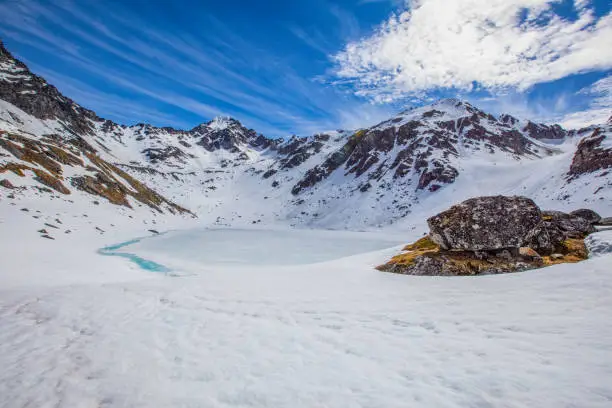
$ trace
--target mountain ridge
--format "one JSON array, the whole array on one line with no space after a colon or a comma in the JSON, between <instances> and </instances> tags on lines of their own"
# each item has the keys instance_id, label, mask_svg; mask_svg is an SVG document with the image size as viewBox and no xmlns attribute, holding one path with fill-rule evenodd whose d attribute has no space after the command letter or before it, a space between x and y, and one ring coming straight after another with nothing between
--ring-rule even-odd
<instances>
[{"instance_id":1,"label":"mountain ridge","mask_svg":"<svg viewBox=\"0 0 612 408\"><path fill-rule=\"evenodd\" d=\"M335 228L377 226L396 223L434 197L446 197L444 190L470 190L464 184L488 185L480 193L494 192L501 187L471 175L475 168L493 169L501 165L520 169L554 162L557 192L546 191L546 199L562 203L575 198L594 200L609 192L609 176L599 174L607 165L608 149L595 146L588 150L599 152L599 158L587 164L590 153L581 162L582 173L571 175L570 168L579 140L599 131L607 141L609 131L603 125L577 131L568 131L557 125L547 125L521 120L510 115L491 115L467 102L452 97L429 105L408 109L371 127L353 131L326 132L308 136L271 139L243 126L236 118L218 117L187 130L143 124L123 125L102 118L68 98L17 60L2 46L0 50L0 129L29 138L35 143L49 137L78 147L84 157L93 154L113 168L114 175L124 172L137 180L145 180L171 202L192 210L208 223L224 226L239 223L285 222L295 225L315 225ZM586 189L592 183L597 184L595 198L584 198ZM580 179L595 173L599 177L588 183ZM97 175L89 174L98 184L103 183ZM520 181L507 181L508 185L520 185ZM534 189L534 194L545 194Z\"/></svg>"}]
</instances>

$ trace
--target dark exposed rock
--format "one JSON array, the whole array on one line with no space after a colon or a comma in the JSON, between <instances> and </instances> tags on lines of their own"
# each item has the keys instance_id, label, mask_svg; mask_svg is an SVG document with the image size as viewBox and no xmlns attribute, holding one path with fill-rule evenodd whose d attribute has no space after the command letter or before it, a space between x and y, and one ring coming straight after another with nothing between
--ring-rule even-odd
<instances>
[{"instance_id":1,"label":"dark exposed rock","mask_svg":"<svg viewBox=\"0 0 612 408\"><path fill-rule=\"evenodd\" d=\"M451 166L436 160L432 160L429 168L423 171L419 180L418 187L420 190L429 187L430 191L434 191L440 188L439 184L432 185L433 182L445 184L449 184L453 182L459 174L458 170Z\"/></svg>"},{"instance_id":2,"label":"dark exposed rock","mask_svg":"<svg viewBox=\"0 0 612 408\"><path fill-rule=\"evenodd\" d=\"M537 157L542 154L550 154L552 150L535 143L529 136L529 132L538 132L538 137L563 137L566 132L561 128L531 123L527 132L515 127L519 121L509 116L504 116L498 119L462 101L449 99L437 102L432 108L417 115L410 110L368 129L360 130L350 137L342 148L332 154L321 164L310 169L292 189L294 195L314 186L329 177L331 173L344 167L346 175L353 174L357 178L367 175L368 182L373 185L391 170L394 180L407 178L418 182L399 182L404 189L411 185L413 190L424 190L435 191L455 181L460 173L453 161L463 152L483 150L490 152L503 151L517 158L526 157ZM464 116L456 118L457 111ZM453 119L448 119L448 111Z\"/></svg>"},{"instance_id":3,"label":"dark exposed rock","mask_svg":"<svg viewBox=\"0 0 612 408\"><path fill-rule=\"evenodd\" d=\"M277 173L278 171L274 169L270 169L264 173L262 177L265 179L267 179L271 177Z\"/></svg>"},{"instance_id":4,"label":"dark exposed rock","mask_svg":"<svg viewBox=\"0 0 612 408\"><path fill-rule=\"evenodd\" d=\"M585 220L562 213L546 212L543 217L538 207L529 200L522 197L481 197L464 202L429 220L432 231L429 235L404 248L405 253L395 256L387 263L376 268L382 271L404 274L430 276L465 276L506 273L522 271L560 263L579 262L588 258L588 251L585 242L584 235L574 238L572 234L561 228L576 228L575 222L587 223ZM532 245L517 247L518 242L530 243L533 239L542 240L542 250L549 249L547 253L536 251ZM481 228L490 229L488 233L481 232Z\"/></svg>"},{"instance_id":5,"label":"dark exposed rock","mask_svg":"<svg viewBox=\"0 0 612 408\"><path fill-rule=\"evenodd\" d=\"M565 138L569 133L559 125L553 125L537 124L533 122L529 121L527 125L523 129L529 136L535 139L556 139L556 140Z\"/></svg>"},{"instance_id":6,"label":"dark exposed rock","mask_svg":"<svg viewBox=\"0 0 612 408\"><path fill-rule=\"evenodd\" d=\"M168 146L164 149L152 148L146 149L142 152L147 159L153 164L173 158L185 158L186 154L181 150L172 146Z\"/></svg>"},{"instance_id":7,"label":"dark exposed rock","mask_svg":"<svg viewBox=\"0 0 612 408\"><path fill-rule=\"evenodd\" d=\"M101 121L94 112L83 108L64 96L53 86L49 84L42 78L31 73L25 64L13 57L0 41L0 61L7 71L2 72L11 80L0 81L0 98L18 107L27 113L39 119L57 119L65 123L68 129L75 134L81 134L92 133L92 121Z\"/></svg>"},{"instance_id":8,"label":"dark exposed rock","mask_svg":"<svg viewBox=\"0 0 612 408\"><path fill-rule=\"evenodd\" d=\"M380 267L381 270L389 272L409 275L424 276L466 276L499 274L523 271L542 266L543 262L537 258L522 257L521 259L509 260L504 257L495 257L488 259L480 259L472 252L452 252L446 253L441 252L434 254L426 254L415 259L414 262L408 265L404 265L397 263Z\"/></svg>"},{"instance_id":9,"label":"dark exposed rock","mask_svg":"<svg viewBox=\"0 0 612 408\"><path fill-rule=\"evenodd\" d=\"M526 242L526 245L544 255L554 252L558 245L566 239L566 236L562 230L549 221L544 221L534 229L530 234Z\"/></svg>"},{"instance_id":10,"label":"dark exposed rock","mask_svg":"<svg viewBox=\"0 0 612 408\"><path fill-rule=\"evenodd\" d=\"M457 250L474 251L495 250L505 248L519 248L523 246L531 234L542 221L541 211L533 201L524 197L516 197L495 196L474 198L452 207L448 210L428 219L432 240L446 250Z\"/></svg>"},{"instance_id":11,"label":"dark exposed rock","mask_svg":"<svg viewBox=\"0 0 612 408\"><path fill-rule=\"evenodd\" d=\"M594 130L591 136L583 138L578 145L577 150L575 154L568 175L574 177L604 169L612 168L612 149L603 147L604 140L608 137L604 129L599 127Z\"/></svg>"},{"instance_id":12,"label":"dark exposed rock","mask_svg":"<svg viewBox=\"0 0 612 408\"><path fill-rule=\"evenodd\" d=\"M541 254L548 255L559 251L563 244L568 239L582 239L589 234L596 231L591 223L583 218L575 216L558 211L542 211L543 222L536 227L529 236L527 244Z\"/></svg>"},{"instance_id":13,"label":"dark exposed rock","mask_svg":"<svg viewBox=\"0 0 612 408\"><path fill-rule=\"evenodd\" d=\"M1 186L7 189L14 189L15 187L8 179L4 179L0 181L0 186Z\"/></svg>"},{"instance_id":14,"label":"dark exposed rock","mask_svg":"<svg viewBox=\"0 0 612 408\"><path fill-rule=\"evenodd\" d=\"M493 251L447 251L443 250L427 236L403 249L409 252L395 257L386 264L382 265L377 268L382 271L402 274L424 276L466 276L507 273L542 267L545 261L534 251L527 248L504 249Z\"/></svg>"},{"instance_id":15,"label":"dark exposed rock","mask_svg":"<svg viewBox=\"0 0 612 408\"><path fill-rule=\"evenodd\" d=\"M316 135L312 138L298 138L294 136L286 143L279 146L277 150L280 155L287 156L279 160L281 170L282 169L290 169L298 166L302 164L312 156L319 153L323 147L325 141L329 140L329 135L321 134L320 135Z\"/></svg>"},{"instance_id":16,"label":"dark exposed rock","mask_svg":"<svg viewBox=\"0 0 612 408\"><path fill-rule=\"evenodd\" d=\"M543 211L542 214L544 221L559 229L564 233L566 237L573 238L583 238L587 235L595 231L594 227L587 219L558 211Z\"/></svg>"},{"instance_id":17,"label":"dark exposed rock","mask_svg":"<svg viewBox=\"0 0 612 408\"><path fill-rule=\"evenodd\" d=\"M587 221L592 224L596 224L600 222L602 218L599 214L594 211L590 209L581 209L570 212L570 215L573 216L585 219Z\"/></svg>"},{"instance_id":18,"label":"dark exposed rock","mask_svg":"<svg viewBox=\"0 0 612 408\"><path fill-rule=\"evenodd\" d=\"M198 139L197 144L203 147L210 152L223 149L235 153L240 153L240 146L249 146L255 148L264 149L275 144L275 142L257 133L253 129L248 129L235 119L227 117L217 117L213 121L197 126L188 132L191 136Z\"/></svg>"},{"instance_id":19,"label":"dark exposed rock","mask_svg":"<svg viewBox=\"0 0 612 408\"><path fill-rule=\"evenodd\" d=\"M511 126L512 126L516 125L519 121L518 119L508 114L502 114L499 119L501 123Z\"/></svg>"},{"instance_id":20,"label":"dark exposed rock","mask_svg":"<svg viewBox=\"0 0 612 408\"><path fill-rule=\"evenodd\" d=\"M304 177L293 187L292 192L293 195L297 195L303 190L313 186L322 180L326 178L335 170L345 163L355 149L359 139L362 135L361 131L353 135L345 145L339 150L330 155L323 163L307 171Z\"/></svg>"}]
</instances>

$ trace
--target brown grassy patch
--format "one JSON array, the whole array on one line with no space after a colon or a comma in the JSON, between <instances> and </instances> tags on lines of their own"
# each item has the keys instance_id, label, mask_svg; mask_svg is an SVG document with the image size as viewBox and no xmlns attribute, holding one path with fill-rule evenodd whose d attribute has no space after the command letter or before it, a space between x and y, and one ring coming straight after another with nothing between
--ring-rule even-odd
<instances>
[{"instance_id":1,"label":"brown grassy patch","mask_svg":"<svg viewBox=\"0 0 612 408\"><path fill-rule=\"evenodd\" d=\"M559 259L553 259L549 256L542 257L542 259L522 256L515 256L510 259L489 254L486 258L481 259L472 251L443 251L427 236L405 247L405 252L394 257L387 263L376 268L382 271L398 273L420 274L415 267L423 273L422 265L429 265L430 269L424 270L432 270L431 265L435 266L434 270L445 276L471 276L486 273L507 273L539 268L552 265L566 263L575 263L588 259L588 252L583 239L568 239L562 243L558 252L564 256Z\"/></svg>"},{"instance_id":2,"label":"brown grassy patch","mask_svg":"<svg viewBox=\"0 0 612 408\"><path fill-rule=\"evenodd\" d=\"M0 173L3 173L7 171L10 171L17 175L21 177L25 176L24 170L33 170L31 167L24 165L12 162L9 162L2 166L0 166Z\"/></svg>"},{"instance_id":3,"label":"brown grassy patch","mask_svg":"<svg viewBox=\"0 0 612 408\"><path fill-rule=\"evenodd\" d=\"M408 245L403 248L403 251L410 251L434 249L439 249L439 247L436 243L432 241L429 235L428 235L413 243Z\"/></svg>"},{"instance_id":4,"label":"brown grassy patch","mask_svg":"<svg viewBox=\"0 0 612 408\"><path fill-rule=\"evenodd\" d=\"M44 152L57 161L63 164L73 166L79 166L83 167L84 163L82 159L74 155L59 147L51 145L47 145L48 151Z\"/></svg>"},{"instance_id":5,"label":"brown grassy patch","mask_svg":"<svg viewBox=\"0 0 612 408\"><path fill-rule=\"evenodd\" d=\"M61 181L57 178L51 175L44 171L37 169L32 170L36 175L35 180L63 194L68 195L71 193L69 189L65 187Z\"/></svg>"},{"instance_id":6,"label":"brown grassy patch","mask_svg":"<svg viewBox=\"0 0 612 408\"><path fill-rule=\"evenodd\" d=\"M588 251L584 242L584 239L577 239L569 238L560 245L559 252L564 257L559 259L554 259L550 256L543 257L544 263L547 266L565 263L577 263L586 260L588 257Z\"/></svg>"},{"instance_id":7,"label":"brown grassy patch","mask_svg":"<svg viewBox=\"0 0 612 408\"><path fill-rule=\"evenodd\" d=\"M25 177L25 171L32 171L35 175L34 179L42 184L51 188L63 194L70 194L70 190L64 186L60 179L42 170L18 163L10 162L0 167L0 173L10 171L21 177Z\"/></svg>"}]
</instances>

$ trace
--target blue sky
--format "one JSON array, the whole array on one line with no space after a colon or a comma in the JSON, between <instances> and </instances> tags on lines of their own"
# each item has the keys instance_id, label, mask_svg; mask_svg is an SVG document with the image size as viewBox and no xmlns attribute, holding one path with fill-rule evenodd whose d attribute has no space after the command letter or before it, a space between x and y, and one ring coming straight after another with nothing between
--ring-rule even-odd
<instances>
[{"instance_id":1,"label":"blue sky","mask_svg":"<svg viewBox=\"0 0 612 408\"><path fill-rule=\"evenodd\" d=\"M609 87L612 59L610 4L609 0L566 0L555 2L532 0L459 0L454 3L469 7L448 7L446 0L402 0L214 1L129 1L5 0L0 3L0 35L11 51L68 96L104 117L128 124L140 122L189 128L218 115L230 115L266 135L309 134L319 130L368 126L407 106L422 104L440 97L459 96L495 113L507 111L520 116L549 121L579 120L611 110Z\"/></svg>"}]
</instances>

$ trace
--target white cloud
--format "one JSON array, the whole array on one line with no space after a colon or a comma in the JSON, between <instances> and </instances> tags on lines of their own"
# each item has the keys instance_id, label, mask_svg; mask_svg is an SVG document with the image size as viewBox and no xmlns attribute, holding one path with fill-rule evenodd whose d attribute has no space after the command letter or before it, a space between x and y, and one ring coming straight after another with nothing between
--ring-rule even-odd
<instances>
[{"instance_id":1,"label":"white cloud","mask_svg":"<svg viewBox=\"0 0 612 408\"><path fill-rule=\"evenodd\" d=\"M594 97L588 109L570 114L566 116L561 120L561 124L567 128L571 128L575 129L595 124L602 124L612 117L612 76L609 76L596 82L592 85L580 91L580 93L592 96Z\"/></svg>"},{"instance_id":2,"label":"white cloud","mask_svg":"<svg viewBox=\"0 0 612 408\"><path fill-rule=\"evenodd\" d=\"M344 83L348 80L357 87L357 93L379 102L386 102L438 88L455 88L469 91L475 84L490 89L513 89L524 90L535 84L562 78L571 74L612 67L612 14L597 18L586 0L575 0L574 5L578 18L571 21L560 17L552 12L550 0L407 0L407 10L390 18L371 37L347 44L345 49L333 57L338 64L336 74Z\"/></svg>"}]
</instances>

